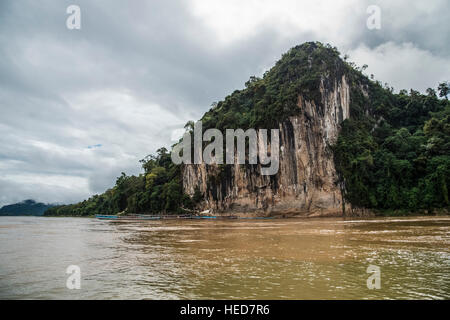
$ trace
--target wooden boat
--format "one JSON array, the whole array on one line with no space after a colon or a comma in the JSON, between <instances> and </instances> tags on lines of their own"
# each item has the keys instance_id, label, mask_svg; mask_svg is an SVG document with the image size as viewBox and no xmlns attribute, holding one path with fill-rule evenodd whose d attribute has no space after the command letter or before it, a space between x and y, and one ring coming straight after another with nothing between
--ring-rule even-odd
<instances>
[{"instance_id":1,"label":"wooden boat","mask_svg":"<svg viewBox=\"0 0 450 320\"><path fill-rule=\"evenodd\" d=\"M96 218L102 220L127 221L155 220L164 220L187 219L215 219L219 220L226 219L273 219L273 217L240 217L231 215L227 216L211 216L205 215L201 216L195 215L147 215L135 214L133 215L96 215Z\"/></svg>"},{"instance_id":2,"label":"wooden boat","mask_svg":"<svg viewBox=\"0 0 450 320\"><path fill-rule=\"evenodd\" d=\"M162 218L158 216L133 215L122 216L114 215L96 215L96 218L102 220L121 220L119 221L128 220L158 220Z\"/></svg>"}]
</instances>

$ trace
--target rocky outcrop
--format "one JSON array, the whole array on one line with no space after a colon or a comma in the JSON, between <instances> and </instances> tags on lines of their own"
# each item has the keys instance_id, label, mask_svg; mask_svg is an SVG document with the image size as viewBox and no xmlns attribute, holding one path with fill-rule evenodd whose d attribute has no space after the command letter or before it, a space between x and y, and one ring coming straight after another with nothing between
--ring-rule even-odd
<instances>
[{"instance_id":1,"label":"rocky outcrop","mask_svg":"<svg viewBox=\"0 0 450 320\"><path fill-rule=\"evenodd\" d=\"M343 75L336 79L323 78L320 85L320 101L307 100L300 92L298 96L298 114L290 117L279 124L280 134L280 153L279 170L276 175L264 176L260 174L260 165L230 165L222 166L201 164L197 165L185 165L182 170L183 186L186 193L193 195L197 187L204 195L202 209L209 209L214 213L229 212L237 214L270 215L282 214L315 215L342 215L342 198L340 188L336 183L337 179L332 153L329 147L337 138L341 122L349 117L350 101L350 90L347 77Z\"/></svg>"}]
</instances>

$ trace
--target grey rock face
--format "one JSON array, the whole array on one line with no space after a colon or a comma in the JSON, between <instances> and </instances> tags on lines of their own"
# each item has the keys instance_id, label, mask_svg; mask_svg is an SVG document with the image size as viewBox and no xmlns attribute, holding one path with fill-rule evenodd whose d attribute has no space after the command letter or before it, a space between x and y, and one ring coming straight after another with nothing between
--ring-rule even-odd
<instances>
[{"instance_id":1,"label":"grey rock face","mask_svg":"<svg viewBox=\"0 0 450 320\"><path fill-rule=\"evenodd\" d=\"M212 212L248 213L260 215L283 214L316 215L342 215L342 198L339 186L334 183L337 179L332 154L328 147L337 140L341 121L349 117L350 99L350 87L344 74L340 79L323 79L320 86L321 102L307 101L302 94L298 95L299 114L291 117L279 124L280 134L280 155L279 170L276 175L268 176L260 175L260 165L239 165L223 166L199 164L183 165L183 187L188 194L193 195L197 186L206 197L202 205L202 209L208 209Z\"/></svg>"}]
</instances>

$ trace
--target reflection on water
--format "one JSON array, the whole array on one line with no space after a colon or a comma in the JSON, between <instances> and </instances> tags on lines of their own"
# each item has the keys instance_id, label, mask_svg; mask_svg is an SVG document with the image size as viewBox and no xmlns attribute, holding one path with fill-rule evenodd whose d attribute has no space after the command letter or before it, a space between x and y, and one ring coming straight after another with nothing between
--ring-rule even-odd
<instances>
[{"instance_id":1,"label":"reflection on water","mask_svg":"<svg viewBox=\"0 0 450 320\"><path fill-rule=\"evenodd\" d=\"M0 298L7 299L191 299L375 299L450 299L450 217L393 218L380 218L365 220L321 219L304 219L241 221L182 221L115 222L75 218L0 217ZM77 264L81 269L81 290L66 289L66 267ZM366 268L371 264L381 268L381 290L368 290Z\"/></svg>"}]
</instances>

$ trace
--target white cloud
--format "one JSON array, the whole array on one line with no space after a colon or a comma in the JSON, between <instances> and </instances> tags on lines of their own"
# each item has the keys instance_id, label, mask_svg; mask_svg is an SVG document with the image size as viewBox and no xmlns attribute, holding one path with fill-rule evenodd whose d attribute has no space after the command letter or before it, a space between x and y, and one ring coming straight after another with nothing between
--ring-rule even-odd
<instances>
[{"instance_id":1,"label":"white cloud","mask_svg":"<svg viewBox=\"0 0 450 320\"><path fill-rule=\"evenodd\" d=\"M174 129L171 134L171 141L174 142L178 142L181 137L182 137L186 130L184 128L180 128L178 129Z\"/></svg>"},{"instance_id":2,"label":"white cloud","mask_svg":"<svg viewBox=\"0 0 450 320\"><path fill-rule=\"evenodd\" d=\"M91 194L89 190L88 180L82 177L66 175L52 175L35 173L35 174L19 174L6 174L0 178L0 203L5 203L18 202L28 198L35 199L48 203L61 203L74 202L87 197Z\"/></svg>"},{"instance_id":3,"label":"white cloud","mask_svg":"<svg viewBox=\"0 0 450 320\"><path fill-rule=\"evenodd\" d=\"M44 187L65 188L78 188L81 190L88 190L88 183L87 179L81 177L75 176L56 175L34 174L7 174L1 177L1 181L11 181L9 182L19 181L32 187L40 186Z\"/></svg>"},{"instance_id":4,"label":"white cloud","mask_svg":"<svg viewBox=\"0 0 450 320\"><path fill-rule=\"evenodd\" d=\"M304 0L280 0L276 1L266 0L252 0L248 1L232 0L225 1L221 0L194 0L191 9L193 14L204 22L207 27L211 29L223 44L229 44L256 34L262 29L270 29L278 31L280 37L291 37L300 33L313 32L321 36L325 39L338 39L341 43L345 42L345 37L351 39L354 28L349 27L349 22L353 22L355 15L365 15L365 9L361 11L360 1L354 0L342 0L332 1L318 0L314 1ZM365 28L365 23L360 26Z\"/></svg>"},{"instance_id":5,"label":"white cloud","mask_svg":"<svg viewBox=\"0 0 450 320\"><path fill-rule=\"evenodd\" d=\"M387 42L372 49L364 45L361 45L355 49L349 51L350 60L360 66L367 64L366 74L374 74L375 78L383 82L387 82L391 86L397 91L404 89L408 90L412 88L424 92L429 87L436 88L439 82L450 79L450 58L446 58L434 55L430 52L419 48L412 43L404 43L398 44L391 42Z\"/></svg>"}]
</instances>

